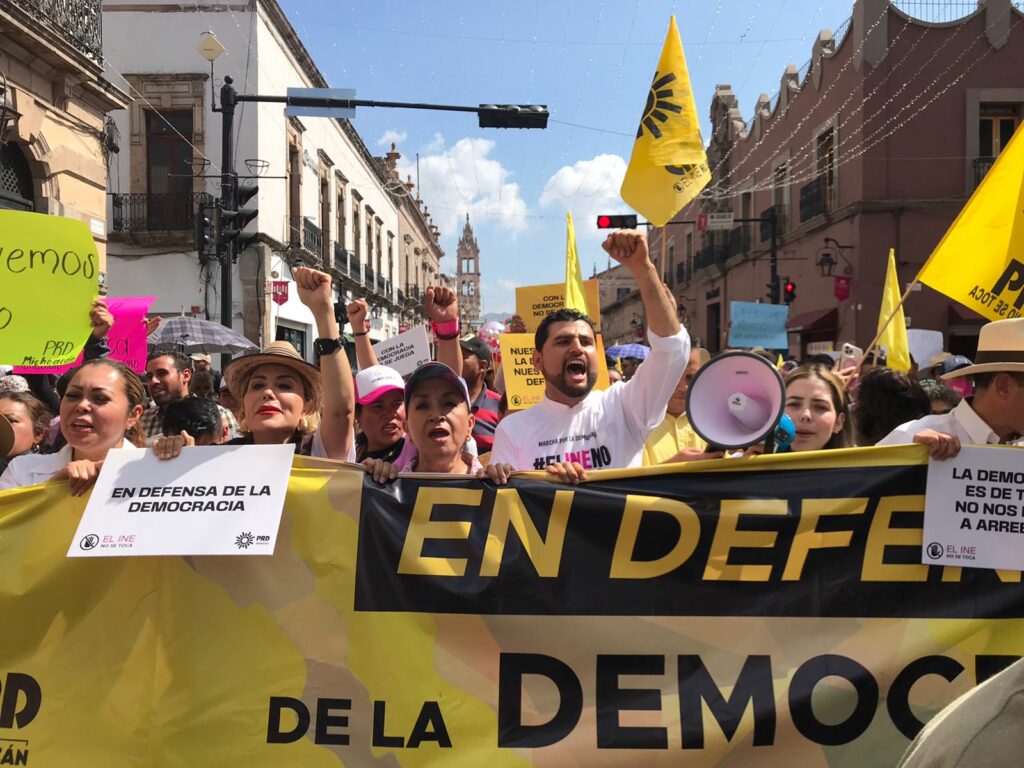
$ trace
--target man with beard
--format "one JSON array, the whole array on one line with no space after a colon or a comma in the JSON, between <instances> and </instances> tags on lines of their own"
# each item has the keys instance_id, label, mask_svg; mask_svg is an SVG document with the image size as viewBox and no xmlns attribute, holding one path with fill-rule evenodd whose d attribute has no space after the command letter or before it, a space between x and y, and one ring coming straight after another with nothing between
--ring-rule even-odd
<instances>
[{"instance_id":1,"label":"man with beard","mask_svg":"<svg viewBox=\"0 0 1024 768\"><path fill-rule=\"evenodd\" d=\"M690 347L690 338L677 319L675 305L650 259L645 235L635 231L621 231L611 234L602 245L611 257L628 269L636 280L647 317L651 354L631 380L602 391L594 390L598 369L596 332L588 316L566 308L547 316L536 330L533 364L545 377L545 394L541 402L524 411L507 416L497 427L490 463L511 465L518 470L545 469L565 482L580 482L588 469L640 467L644 443L650 433L664 418L666 406L686 368Z\"/></svg>"},{"instance_id":2,"label":"man with beard","mask_svg":"<svg viewBox=\"0 0 1024 768\"><path fill-rule=\"evenodd\" d=\"M192 360L181 352L172 347L154 349L147 359L146 370L142 377L147 384L153 405L142 414L139 423L148 440L163 436L163 424L167 406L172 402L178 399L189 397L189 387L193 372ZM228 431L229 440L238 434L237 422L231 412L218 405L222 419Z\"/></svg>"}]
</instances>

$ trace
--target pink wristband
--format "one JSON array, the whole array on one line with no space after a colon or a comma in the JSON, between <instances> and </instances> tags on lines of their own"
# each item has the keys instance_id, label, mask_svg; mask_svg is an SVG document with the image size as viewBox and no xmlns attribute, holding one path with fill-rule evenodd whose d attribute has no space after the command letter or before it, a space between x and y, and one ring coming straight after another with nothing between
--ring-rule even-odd
<instances>
[{"instance_id":1,"label":"pink wristband","mask_svg":"<svg viewBox=\"0 0 1024 768\"><path fill-rule=\"evenodd\" d=\"M455 319L442 323L432 323L432 328L434 333L438 339L447 340L454 339L459 335L460 329L459 319Z\"/></svg>"}]
</instances>

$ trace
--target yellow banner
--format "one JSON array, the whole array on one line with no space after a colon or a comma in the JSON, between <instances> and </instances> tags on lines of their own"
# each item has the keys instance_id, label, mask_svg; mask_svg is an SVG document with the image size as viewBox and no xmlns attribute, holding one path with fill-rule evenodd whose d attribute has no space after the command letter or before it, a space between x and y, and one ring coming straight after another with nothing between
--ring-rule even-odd
<instances>
[{"instance_id":1,"label":"yellow banner","mask_svg":"<svg viewBox=\"0 0 1024 768\"><path fill-rule=\"evenodd\" d=\"M327 461L295 461L275 553L266 557L66 558L85 503L59 482L0 494L0 760L38 768L133 766L497 766L761 766L768 768L894 765L916 731L943 706L1024 654L1024 609L1019 574L921 565L925 451L917 446L786 455L628 471L594 471L591 482L570 488L524 472L501 490L467 479L404 477L382 490L359 469Z\"/></svg>"},{"instance_id":2,"label":"yellow banner","mask_svg":"<svg viewBox=\"0 0 1024 768\"><path fill-rule=\"evenodd\" d=\"M516 287L516 312L523 320L528 331L533 332L547 315L566 306L565 283ZM586 280L584 284L587 313L598 331L601 331L600 311L599 280Z\"/></svg>"},{"instance_id":3,"label":"yellow banner","mask_svg":"<svg viewBox=\"0 0 1024 768\"><path fill-rule=\"evenodd\" d=\"M81 221L52 215L0 210L0 364L20 366L62 366L75 361L90 333L89 312L92 300L96 297L99 283L99 261L96 247L87 225Z\"/></svg>"},{"instance_id":4,"label":"yellow banner","mask_svg":"<svg viewBox=\"0 0 1024 768\"><path fill-rule=\"evenodd\" d=\"M532 356L535 349L534 334L530 333L517 334L505 333L500 336L503 375L505 382L508 406L510 410L522 410L542 401L545 391L545 382L543 376L532 364ZM610 384L602 336L598 333L596 341L598 352L598 375L595 388L599 390L607 389Z\"/></svg>"},{"instance_id":5,"label":"yellow banner","mask_svg":"<svg viewBox=\"0 0 1024 768\"><path fill-rule=\"evenodd\" d=\"M918 274L918 280L991 320L1018 318L1024 305L1024 137L1024 132L1018 131L990 169Z\"/></svg>"}]
</instances>

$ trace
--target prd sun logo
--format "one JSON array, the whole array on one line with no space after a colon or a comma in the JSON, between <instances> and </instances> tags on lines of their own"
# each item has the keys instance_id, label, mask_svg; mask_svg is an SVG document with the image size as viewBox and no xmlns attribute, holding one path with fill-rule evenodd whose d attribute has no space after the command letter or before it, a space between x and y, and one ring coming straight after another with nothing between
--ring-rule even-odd
<instances>
[{"instance_id":1,"label":"prd sun logo","mask_svg":"<svg viewBox=\"0 0 1024 768\"><path fill-rule=\"evenodd\" d=\"M251 532L243 532L236 537L235 544L239 549L247 549L255 543L255 538Z\"/></svg>"},{"instance_id":2,"label":"prd sun logo","mask_svg":"<svg viewBox=\"0 0 1024 768\"><path fill-rule=\"evenodd\" d=\"M668 100L674 95L673 89L664 87L677 80L675 74L671 73L661 76L656 72L653 82L648 94L643 116L637 132L637 139L642 137L645 126L653 139L660 139L662 135L661 130L655 120L664 123L668 121L669 117L664 110L679 114L683 111L681 106Z\"/></svg>"}]
</instances>

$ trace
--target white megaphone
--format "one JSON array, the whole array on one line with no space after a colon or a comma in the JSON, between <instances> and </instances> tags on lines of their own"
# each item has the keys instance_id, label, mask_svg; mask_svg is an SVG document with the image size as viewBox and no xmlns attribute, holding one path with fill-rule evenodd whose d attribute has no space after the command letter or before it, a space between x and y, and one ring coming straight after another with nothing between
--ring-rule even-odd
<instances>
[{"instance_id":1,"label":"white megaphone","mask_svg":"<svg viewBox=\"0 0 1024 768\"><path fill-rule=\"evenodd\" d=\"M728 450L742 449L767 440L773 435L784 413L785 399L785 384L780 374L771 362L758 355L743 351L731 351L719 355L699 369L688 388L686 410L691 426L710 446Z\"/></svg>"}]
</instances>

